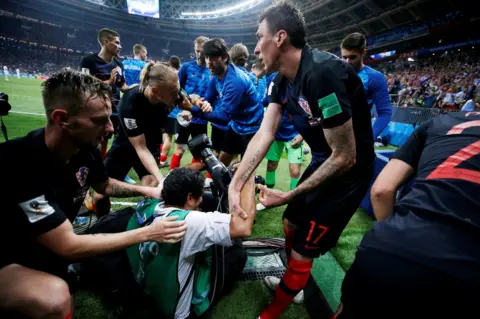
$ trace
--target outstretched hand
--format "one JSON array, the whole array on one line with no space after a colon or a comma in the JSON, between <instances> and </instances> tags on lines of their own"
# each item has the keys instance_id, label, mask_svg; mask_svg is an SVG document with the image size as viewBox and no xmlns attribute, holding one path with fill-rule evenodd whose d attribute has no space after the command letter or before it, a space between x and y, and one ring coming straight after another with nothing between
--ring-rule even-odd
<instances>
[{"instance_id":1,"label":"outstretched hand","mask_svg":"<svg viewBox=\"0 0 480 319\"><path fill-rule=\"evenodd\" d=\"M280 206L286 204L290 201L291 197L290 193L289 192L285 192L273 189L270 189L263 185L257 185L257 187L260 191L259 198L260 203L266 207L268 208L271 207L275 207Z\"/></svg>"}]
</instances>

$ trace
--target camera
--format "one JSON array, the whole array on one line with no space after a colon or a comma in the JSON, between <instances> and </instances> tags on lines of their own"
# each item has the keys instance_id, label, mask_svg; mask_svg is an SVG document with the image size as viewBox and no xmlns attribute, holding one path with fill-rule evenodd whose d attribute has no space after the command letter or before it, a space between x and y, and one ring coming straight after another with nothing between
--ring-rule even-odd
<instances>
[{"instance_id":1,"label":"camera","mask_svg":"<svg viewBox=\"0 0 480 319\"><path fill-rule=\"evenodd\" d=\"M228 187L232 179L233 173L233 169L230 167L227 168L222 162L220 162L211 149L212 143L209 137L204 133L193 138L187 142L190 151L193 157L202 160L205 165L206 170L209 172L213 181L213 185L211 185L212 193L219 201L220 205L219 211L224 212L228 212ZM265 179L261 176L255 176L255 184L260 184L265 185Z\"/></svg>"}]
</instances>

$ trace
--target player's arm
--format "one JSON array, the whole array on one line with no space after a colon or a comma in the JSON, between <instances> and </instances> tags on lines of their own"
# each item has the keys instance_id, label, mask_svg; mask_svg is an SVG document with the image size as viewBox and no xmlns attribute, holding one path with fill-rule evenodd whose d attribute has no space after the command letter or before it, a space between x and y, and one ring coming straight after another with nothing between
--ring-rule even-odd
<instances>
[{"instance_id":1,"label":"player's arm","mask_svg":"<svg viewBox=\"0 0 480 319\"><path fill-rule=\"evenodd\" d=\"M132 185L112 178L108 178L104 182L92 184L93 189L99 194L111 197L129 197L140 196L149 197L160 198L161 192L161 188L157 187L152 187L136 185Z\"/></svg>"},{"instance_id":2,"label":"player's arm","mask_svg":"<svg viewBox=\"0 0 480 319\"><path fill-rule=\"evenodd\" d=\"M399 188L414 176L416 170L424 147L426 130L429 123L425 123L420 126L394 154L389 162L380 173L374 183L371 190L371 203L377 220L383 220L392 215L397 192Z\"/></svg>"},{"instance_id":3,"label":"player's arm","mask_svg":"<svg viewBox=\"0 0 480 319\"><path fill-rule=\"evenodd\" d=\"M380 135L387 126L391 120L392 116L392 109L390 97L388 93L388 86L385 77L380 73L373 77L371 84L371 89L373 93L373 100L378 116L373 126L373 130L374 138L375 139Z\"/></svg>"},{"instance_id":4,"label":"player's arm","mask_svg":"<svg viewBox=\"0 0 480 319\"><path fill-rule=\"evenodd\" d=\"M178 72L178 74L180 86L183 89L185 89L186 81L188 76L187 72L188 64L183 64L180 68Z\"/></svg>"},{"instance_id":5,"label":"player's arm","mask_svg":"<svg viewBox=\"0 0 480 319\"><path fill-rule=\"evenodd\" d=\"M156 180L160 183L163 181L163 177L159 170L155 159L148 148L147 148L145 135L141 133L141 135L129 137L130 142L134 148L141 162L145 168L150 174L154 176Z\"/></svg>"},{"instance_id":6,"label":"player's arm","mask_svg":"<svg viewBox=\"0 0 480 319\"><path fill-rule=\"evenodd\" d=\"M243 218L236 214L231 214L230 227L230 236L233 238L244 238L250 236L255 218L256 212L255 191L254 174L252 174L246 182L241 192L240 199L240 206L242 209L247 214L247 218Z\"/></svg>"},{"instance_id":7,"label":"player's arm","mask_svg":"<svg viewBox=\"0 0 480 319\"><path fill-rule=\"evenodd\" d=\"M36 237L40 243L55 253L59 255L72 260L86 258L101 254L105 254L123 249L142 242L149 241L175 243L182 239L185 232L186 227L183 222L174 222L175 218L169 218L168 220L156 219L151 225L133 230L117 233L107 233L87 235L76 235L73 230L72 224L67 220L57 227Z\"/></svg>"}]
</instances>

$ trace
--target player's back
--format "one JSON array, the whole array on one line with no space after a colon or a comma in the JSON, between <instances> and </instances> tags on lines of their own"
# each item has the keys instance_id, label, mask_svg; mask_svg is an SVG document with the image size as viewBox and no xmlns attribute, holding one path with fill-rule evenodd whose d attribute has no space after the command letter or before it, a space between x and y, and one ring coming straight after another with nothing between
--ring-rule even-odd
<instances>
[{"instance_id":1,"label":"player's back","mask_svg":"<svg viewBox=\"0 0 480 319\"><path fill-rule=\"evenodd\" d=\"M140 76L141 72L147 63L144 61L137 59L127 59L123 61L125 81L128 86L135 84L139 84L140 82Z\"/></svg>"},{"instance_id":2,"label":"player's back","mask_svg":"<svg viewBox=\"0 0 480 319\"><path fill-rule=\"evenodd\" d=\"M393 156L410 163L418 170L410 192L399 200L391 217L381 222L375 223L373 229L365 235L360 246L374 248L404 257L470 282L480 283L480 222L480 112L471 113L458 112L440 116L427 123L421 125L414 133L400 150L401 154L397 153Z\"/></svg>"}]
</instances>

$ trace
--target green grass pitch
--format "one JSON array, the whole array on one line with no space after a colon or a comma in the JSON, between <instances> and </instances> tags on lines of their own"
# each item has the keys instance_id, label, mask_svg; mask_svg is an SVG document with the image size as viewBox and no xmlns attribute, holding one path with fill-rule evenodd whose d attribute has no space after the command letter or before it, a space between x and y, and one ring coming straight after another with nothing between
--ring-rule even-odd
<instances>
[{"instance_id":1,"label":"green grass pitch","mask_svg":"<svg viewBox=\"0 0 480 319\"><path fill-rule=\"evenodd\" d=\"M12 113L3 119L8 130L10 138L22 136L34 129L44 126L46 121L43 112L40 90L41 81L30 79L18 79L11 77L9 82L0 77L0 92L8 93L10 103L12 107ZM211 318L224 318L239 319L256 318L265 306L273 296L261 282L242 282L237 284L232 294L226 297L217 305L212 314ZM356 248L364 234L371 227L373 220L360 209L354 216L340 238L337 247L332 250L332 254L343 269L347 269L352 264ZM92 293L85 291L81 291L75 295L76 313L78 319L118 318L118 309L112 309L106 308L98 297ZM281 219L284 207L279 207L258 212L257 221L253 230L252 237L284 237ZM290 181L285 153L277 171L277 189L288 190ZM281 318L309 318L303 306L292 305ZM264 160L258 170L257 174L264 174L266 167L266 160ZM182 164L188 163L192 160L189 153L182 158ZM311 159L308 155L302 167L302 172ZM135 201L139 198L130 198L117 200L121 201ZM138 181L136 174L132 172L130 176ZM167 172L166 168L162 170L163 174ZM5 141L1 135L0 142Z\"/></svg>"}]
</instances>

